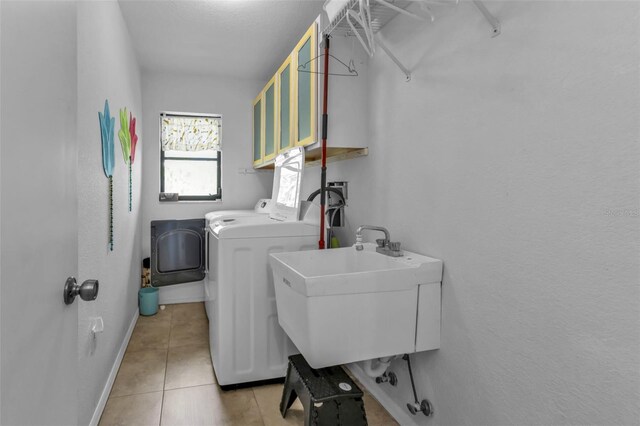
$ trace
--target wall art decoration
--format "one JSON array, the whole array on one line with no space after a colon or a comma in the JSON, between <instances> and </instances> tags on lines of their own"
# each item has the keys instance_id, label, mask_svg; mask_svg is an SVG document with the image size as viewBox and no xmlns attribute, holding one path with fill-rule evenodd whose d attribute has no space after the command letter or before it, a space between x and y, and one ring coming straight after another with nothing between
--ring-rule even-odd
<instances>
[{"instance_id":1,"label":"wall art decoration","mask_svg":"<svg viewBox=\"0 0 640 426\"><path fill-rule=\"evenodd\" d=\"M136 118L132 116L130 111L129 129L131 145L130 150L129 173L129 212L132 208L132 177L131 172L132 168L135 158L135 152L138 139L136 132Z\"/></svg>"},{"instance_id":2,"label":"wall art decoration","mask_svg":"<svg viewBox=\"0 0 640 426\"><path fill-rule=\"evenodd\" d=\"M129 117L127 114L127 107L119 110L120 122L120 129L118 134L122 149L123 157L125 164L128 165L129 171L129 211L131 211L131 164L130 160L131 146L131 137L130 130Z\"/></svg>"},{"instance_id":3,"label":"wall art decoration","mask_svg":"<svg viewBox=\"0 0 640 426\"><path fill-rule=\"evenodd\" d=\"M109 250L113 251L114 242L113 235L113 182L114 160L114 132L115 118L110 115L108 100L105 100L104 109L104 113L98 111L101 133L103 169L109 183Z\"/></svg>"}]
</instances>

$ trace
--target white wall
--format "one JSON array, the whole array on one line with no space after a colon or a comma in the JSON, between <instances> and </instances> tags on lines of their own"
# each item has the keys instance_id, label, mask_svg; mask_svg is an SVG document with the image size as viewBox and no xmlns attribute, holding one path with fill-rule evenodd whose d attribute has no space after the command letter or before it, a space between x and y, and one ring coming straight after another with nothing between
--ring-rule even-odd
<instances>
[{"instance_id":1,"label":"white wall","mask_svg":"<svg viewBox=\"0 0 640 426\"><path fill-rule=\"evenodd\" d=\"M140 72L131 41L117 2L113 1L79 2L78 9L78 137L79 145L78 180L79 218L78 223L79 279L96 278L100 283L99 296L95 302L79 304L78 341L80 379L79 384L79 424L88 424L93 415L130 324L137 312L137 291L140 286L141 266L141 168L144 158L144 140L140 77ZM116 118L114 131L115 163L113 178L113 198L114 250L108 251L108 180L103 173L100 130L97 111L103 111L105 98L109 100L111 115ZM137 133L139 137L132 177L133 191L132 211L128 212L128 168L124 161L117 133L120 128L119 109L125 107L137 117ZM89 333L91 317L103 317L105 330L93 344Z\"/></svg>"},{"instance_id":2,"label":"white wall","mask_svg":"<svg viewBox=\"0 0 640 426\"><path fill-rule=\"evenodd\" d=\"M406 84L401 73L381 51L371 60L370 156L329 166L329 179L349 180L349 228L345 234L352 244L355 226L365 223L385 225L407 249L444 259L441 350L414 355L418 393L436 405L432 421L421 415L411 419L418 424L458 425L549 424L637 424L639 417L639 245L640 83L639 74L640 4L633 2L530 2L486 2L502 23L502 35L491 40L488 25L471 3L463 3L431 24L421 25L400 16L382 31L396 55L414 70L413 80ZM405 412L411 394L405 363L398 360L392 367L400 376L400 387L381 386L397 409ZM319 172L310 168L307 178Z\"/></svg>"},{"instance_id":3,"label":"white wall","mask_svg":"<svg viewBox=\"0 0 640 426\"><path fill-rule=\"evenodd\" d=\"M143 163L142 212L142 250L144 257L150 256L150 222L154 220L203 218L208 211L252 208L259 198L270 197L273 175L270 171L250 174L239 173L240 168L252 170L252 151L251 134L252 113L251 102L265 82L214 78L192 75L176 75L145 72L143 76L143 129L146 136L142 141L145 151ZM158 199L160 166L159 115L163 111L222 114L222 202L196 202L160 203ZM164 287L160 289L160 303L172 303L203 300L204 292L202 282L197 282Z\"/></svg>"}]
</instances>

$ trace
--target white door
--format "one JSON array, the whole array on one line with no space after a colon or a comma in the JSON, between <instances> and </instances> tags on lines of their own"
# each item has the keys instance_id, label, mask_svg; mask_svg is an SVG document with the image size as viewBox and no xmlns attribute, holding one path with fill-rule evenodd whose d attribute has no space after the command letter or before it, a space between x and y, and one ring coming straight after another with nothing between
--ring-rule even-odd
<instances>
[{"instance_id":1,"label":"white door","mask_svg":"<svg viewBox=\"0 0 640 426\"><path fill-rule=\"evenodd\" d=\"M0 4L0 191L0 260L1 394L0 423L4 425L75 425L78 420L76 363L77 357L78 303L89 303L78 299L71 305L63 304L63 286L67 277L76 275L78 261L76 167L77 163L76 128L76 11L74 2L16 2L3 0ZM77 277L79 282L90 277Z\"/></svg>"}]
</instances>

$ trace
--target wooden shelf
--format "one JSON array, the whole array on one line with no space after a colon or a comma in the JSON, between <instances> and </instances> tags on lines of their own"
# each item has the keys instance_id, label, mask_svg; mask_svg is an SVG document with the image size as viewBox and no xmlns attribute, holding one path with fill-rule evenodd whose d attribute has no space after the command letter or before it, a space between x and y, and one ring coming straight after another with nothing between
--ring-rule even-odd
<instances>
[{"instance_id":1,"label":"wooden shelf","mask_svg":"<svg viewBox=\"0 0 640 426\"><path fill-rule=\"evenodd\" d=\"M368 148L343 148L337 147L335 148L327 147L327 163L350 159L368 155ZM310 167L320 165L321 161L321 148L317 148L312 150L308 150L305 154L305 166Z\"/></svg>"},{"instance_id":2,"label":"wooden shelf","mask_svg":"<svg viewBox=\"0 0 640 426\"><path fill-rule=\"evenodd\" d=\"M368 148L333 148L327 147L327 163L356 158L368 155ZM307 150L305 154L305 167L311 167L320 165L321 161L321 148L316 148L311 150ZM274 160L269 161L269 162L256 167L256 169L269 170L274 169Z\"/></svg>"}]
</instances>

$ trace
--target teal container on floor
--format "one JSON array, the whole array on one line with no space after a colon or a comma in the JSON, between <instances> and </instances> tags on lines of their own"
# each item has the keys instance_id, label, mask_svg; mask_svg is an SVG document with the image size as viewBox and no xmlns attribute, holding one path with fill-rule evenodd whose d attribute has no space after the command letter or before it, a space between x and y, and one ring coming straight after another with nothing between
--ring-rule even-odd
<instances>
[{"instance_id":1,"label":"teal container on floor","mask_svg":"<svg viewBox=\"0 0 640 426\"><path fill-rule=\"evenodd\" d=\"M148 316L155 315L158 311L158 293L159 289L152 287L148 287L139 289L139 308L140 314L144 316Z\"/></svg>"}]
</instances>

